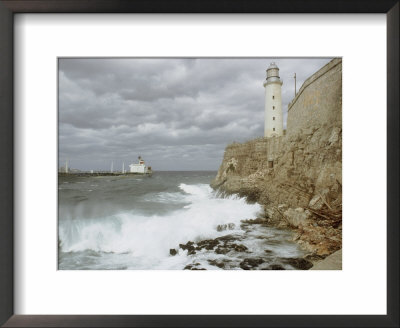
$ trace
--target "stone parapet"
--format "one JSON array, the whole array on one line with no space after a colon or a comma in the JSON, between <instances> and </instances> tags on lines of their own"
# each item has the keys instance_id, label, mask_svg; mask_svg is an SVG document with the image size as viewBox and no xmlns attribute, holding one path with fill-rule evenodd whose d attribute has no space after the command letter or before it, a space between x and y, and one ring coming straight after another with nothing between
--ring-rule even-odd
<instances>
[{"instance_id":1,"label":"stone parapet","mask_svg":"<svg viewBox=\"0 0 400 328\"><path fill-rule=\"evenodd\" d=\"M288 106L287 131L288 134L294 134L299 132L303 129L307 129L327 123L331 124L334 122L341 124L342 110L342 58L335 58L306 80L303 84L296 96Z\"/></svg>"}]
</instances>

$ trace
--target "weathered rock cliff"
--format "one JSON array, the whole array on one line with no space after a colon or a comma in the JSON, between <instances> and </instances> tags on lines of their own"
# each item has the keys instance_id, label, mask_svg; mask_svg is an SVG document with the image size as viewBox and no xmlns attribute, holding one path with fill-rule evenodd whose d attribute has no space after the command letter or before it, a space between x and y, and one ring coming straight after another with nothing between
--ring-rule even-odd
<instances>
[{"instance_id":1,"label":"weathered rock cliff","mask_svg":"<svg viewBox=\"0 0 400 328\"><path fill-rule=\"evenodd\" d=\"M265 210L265 217L270 224L293 229L295 233L294 237L304 248L317 255L328 255L341 248L342 188L342 139L341 116L341 59L335 59L308 79L303 85L298 95L290 105L293 112L289 111L289 116L294 115L300 117L303 111L305 116L293 130L281 137L256 139L242 144L236 143L227 146L222 163L216 177L212 183L212 187L226 193L237 193L263 205ZM311 112L320 110L331 114L317 116L310 120L306 118ZM330 101L320 100L325 97L330 97ZM330 96L323 90L331 90Z\"/></svg>"}]
</instances>

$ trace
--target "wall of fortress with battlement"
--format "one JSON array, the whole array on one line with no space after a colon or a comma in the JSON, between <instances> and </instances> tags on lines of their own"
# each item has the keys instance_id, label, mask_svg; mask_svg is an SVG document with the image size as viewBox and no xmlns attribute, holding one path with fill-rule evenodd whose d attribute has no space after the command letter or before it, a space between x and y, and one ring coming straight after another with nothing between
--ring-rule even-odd
<instances>
[{"instance_id":1,"label":"wall of fortress with battlement","mask_svg":"<svg viewBox=\"0 0 400 328\"><path fill-rule=\"evenodd\" d=\"M341 124L342 116L342 58L335 58L311 76L304 82L296 96L288 106L287 130L286 134L295 134L299 133L301 129L307 129L314 126L319 126L331 122L337 122Z\"/></svg>"}]
</instances>

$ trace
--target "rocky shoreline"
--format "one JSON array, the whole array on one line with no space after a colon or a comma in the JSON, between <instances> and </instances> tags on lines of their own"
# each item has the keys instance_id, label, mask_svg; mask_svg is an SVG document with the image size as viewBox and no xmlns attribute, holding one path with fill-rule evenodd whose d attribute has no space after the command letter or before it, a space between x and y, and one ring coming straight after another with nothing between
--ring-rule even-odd
<instances>
[{"instance_id":1,"label":"rocky shoreline","mask_svg":"<svg viewBox=\"0 0 400 328\"><path fill-rule=\"evenodd\" d=\"M342 245L342 226L341 219L331 218L327 215L319 214L323 211L314 211L310 208L305 209L300 207L295 209L292 208L288 208L284 211L276 209L281 217L271 216L267 218L268 222L275 227L281 227L290 229L293 233L293 241L297 242L303 249L315 255L325 257L341 249ZM275 209L266 207L266 212L270 213Z\"/></svg>"},{"instance_id":2,"label":"rocky shoreline","mask_svg":"<svg viewBox=\"0 0 400 328\"><path fill-rule=\"evenodd\" d=\"M324 259L326 256L313 253L308 253L301 257L286 257L277 255L269 246L272 244L278 244L279 240L271 238L261 229L278 229L272 226L266 218L255 218L241 221L240 229L244 231L244 234L235 233L237 227L232 223L217 226L217 231L232 230L232 232L216 238L196 241L189 241L185 244L181 244L176 248L170 250L170 255L174 256L181 252L187 252L187 256L193 256L197 254L212 253L216 255L227 255L230 257L212 258L207 259L208 264L220 269L264 270L306 270L310 269L317 263ZM257 233L256 238L264 241L265 247L256 253L243 244L250 235L254 236L255 232ZM183 270L208 270L194 258L193 262L185 266ZM278 230L284 230L281 226Z\"/></svg>"},{"instance_id":3,"label":"rocky shoreline","mask_svg":"<svg viewBox=\"0 0 400 328\"><path fill-rule=\"evenodd\" d=\"M308 253L317 257L326 257L340 250L342 246L342 191L341 162L342 136L341 129L336 123L302 130L297 134L278 138L256 139L243 144L233 144L227 147L224 158L217 175L211 185L221 196L236 194L242 197L246 197L247 201L260 203L264 210L262 217L253 220L261 222L273 227L292 230L292 240L297 243ZM271 168L269 165L272 148L274 160Z\"/></svg>"}]
</instances>

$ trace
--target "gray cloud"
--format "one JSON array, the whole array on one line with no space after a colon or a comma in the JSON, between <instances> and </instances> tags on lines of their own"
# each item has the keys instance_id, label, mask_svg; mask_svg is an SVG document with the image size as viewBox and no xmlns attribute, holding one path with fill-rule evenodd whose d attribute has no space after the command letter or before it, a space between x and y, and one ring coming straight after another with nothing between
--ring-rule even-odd
<instances>
[{"instance_id":1,"label":"gray cloud","mask_svg":"<svg viewBox=\"0 0 400 328\"><path fill-rule=\"evenodd\" d=\"M66 58L59 60L59 154L60 166L68 158L72 167L86 170L93 169L108 169L112 160L115 166L131 163L140 155L156 170L216 170L220 164L225 146L234 141L240 142L263 136L264 120L264 90L262 83L265 78L265 71L271 61L275 61L280 69L280 76L284 83L282 89L284 116L286 120L287 105L294 96L294 71L297 75L297 90L304 80L328 62L329 58L292 59L272 58L253 58L217 59L213 58L193 59L144 59L136 58L92 59Z\"/></svg>"}]
</instances>

